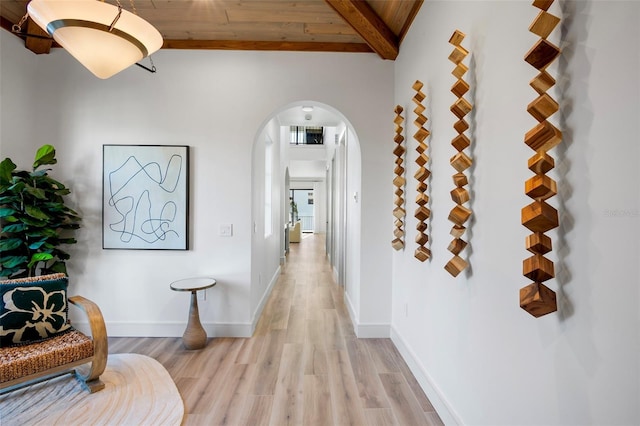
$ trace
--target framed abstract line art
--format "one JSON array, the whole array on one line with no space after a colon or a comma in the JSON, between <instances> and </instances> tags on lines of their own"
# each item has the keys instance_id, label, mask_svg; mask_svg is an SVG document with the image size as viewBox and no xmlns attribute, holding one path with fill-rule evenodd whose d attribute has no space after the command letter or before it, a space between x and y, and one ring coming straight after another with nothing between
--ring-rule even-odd
<instances>
[{"instance_id":1,"label":"framed abstract line art","mask_svg":"<svg viewBox=\"0 0 640 426\"><path fill-rule=\"evenodd\" d=\"M189 147L172 145L103 145L103 249L188 250L189 184Z\"/></svg>"}]
</instances>

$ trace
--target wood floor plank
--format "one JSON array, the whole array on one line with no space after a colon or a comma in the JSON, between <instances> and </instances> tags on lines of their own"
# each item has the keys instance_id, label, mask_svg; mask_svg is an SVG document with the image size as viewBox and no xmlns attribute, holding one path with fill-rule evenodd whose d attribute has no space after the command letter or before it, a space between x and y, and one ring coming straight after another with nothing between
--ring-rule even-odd
<instances>
[{"instance_id":1,"label":"wood floor plank","mask_svg":"<svg viewBox=\"0 0 640 426\"><path fill-rule=\"evenodd\" d=\"M336 284L325 254L323 237L306 235L299 244L292 244L288 258L280 276L266 302L252 338L210 338L205 348L193 351L184 349L181 338L109 338L109 353L133 352L152 356L164 365L176 383L185 404L184 425L282 425L287 424L314 425L443 425L440 419L390 339L357 339L344 301L344 289Z\"/></svg>"},{"instance_id":2,"label":"wood floor plank","mask_svg":"<svg viewBox=\"0 0 640 426\"><path fill-rule=\"evenodd\" d=\"M323 374L318 375L305 375L303 389L304 396L303 409L303 424L310 426L329 426L334 424L332 409L331 397L328 376Z\"/></svg>"},{"instance_id":3,"label":"wood floor plank","mask_svg":"<svg viewBox=\"0 0 640 426\"><path fill-rule=\"evenodd\" d=\"M388 339L363 339L368 349L375 366L378 373L400 373L401 371L396 359L394 352L389 350L388 345L393 343Z\"/></svg>"},{"instance_id":4,"label":"wood floor plank","mask_svg":"<svg viewBox=\"0 0 640 426\"><path fill-rule=\"evenodd\" d=\"M285 343L305 343L306 327L306 315L305 310L292 306L289 314L287 328L287 333L285 339Z\"/></svg>"},{"instance_id":5,"label":"wood floor plank","mask_svg":"<svg viewBox=\"0 0 640 426\"><path fill-rule=\"evenodd\" d=\"M249 379L253 379L253 376L249 373L254 371L247 369L248 364L234 364L238 349L242 346L242 341L238 339L228 339L232 341L231 345L224 348L228 351L223 354L219 354L215 369L206 367L198 379L201 382L206 383L207 387L199 396L193 407L193 412L198 413L203 413L211 411L221 412L223 407L226 413L227 407L231 402L225 398L219 398L220 392L224 392L226 395L236 393L240 394L241 385ZM205 356L206 351L195 352L196 357L200 357ZM216 408L216 404L224 404L224 406ZM247 393L246 388L242 392L243 395ZM201 361L193 363L202 365ZM214 424L220 419L215 418ZM220 351L220 347L218 347L218 354ZM210 359L215 357L211 356Z\"/></svg>"},{"instance_id":6,"label":"wood floor plank","mask_svg":"<svg viewBox=\"0 0 640 426\"><path fill-rule=\"evenodd\" d=\"M303 344L285 344L283 348L277 383L274 394L274 402L272 407L270 424L275 425L298 425L302 423L303 407Z\"/></svg>"},{"instance_id":7,"label":"wood floor plank","mask_svg":"<svg viewBox=\"0 0 640 426\"><path fill-rule=\"evenodd\" d=\"M345 340L342 334L339 320L335 309L323 309L323 315L324 343L326 348L329 350L345 349Z\"/></svg>"},{"instance_id":8,"label":"wood floor plank","mask_svg":"<svg viewBox=\"0 0 640 426\"><path fill-rule=\"evenodd\" d=\"M306 319L306 325L307 335L305 340L307 344L316 345L323 345L325 340L324 325L324 321L320 319L321 320L316 320Z\"/></svg>"},{"instance_id":9,"label":"wood floor plank","mask_svg":"<svg viewBox=\"0 0 640 426\"><path fill-rule=\"evenodd\" d=\"M332 400L334 422L341 425L361 425L365 424L364 410L360 400L358 390L346 350L332 350L327 352L328 368L328 375Z\"/></svg>"},{"instance_id":10,"label":"wood floor plank","mask_svg":"<svg viewBox=\"0 0 640 426\"><path fill-rule=\"evenodd\" d=\"M314 305L322 309L335 309L335 306L330 287L325 285L319 285L314 288L312 295L315 301Z\"/></svg>"},{"instance_id":11,"label":"wood floor plank","mask_svg":"<svg viewBox=\"0 0 640 426\"><path fill-rule=\"evenodd\" d=\"M253 364L257 363L258 357L263 345L265 340L264 336L253 336L252 338L242 339L243 344L239 351L237 356L235 362L239 364Z\"/></svg>"},{"instance_id":12,"label":"wood floor plank","mask_svg":"<svg viewBox=\"0 0 640 426\"><path fill-rule=\"evenodd\" d=\"M286 330L272 330L267 335L260 354L258 358L258 370L256 375L253 389L251 394L256 395L272 395L274 394L283 347L286 334Z\"/></svg>"},{"instance_id":13,"label":"wood floor plank","mask_svg":"<svg viewBox=\"0 0 640 426\"><path fill-rule=\"evenodd\" d=\"M389 408L390 406L380 379L376 372L375 366L365 343L360 339L350 339L346 341L346 347L359 391L359 395L365 408Z\"/></svg>"},{"instance_id":14,"label":"wood floor plank","mask_svg":"<svg viewBox=\"0 0 640 426\"><path fill-rule=\"evenodd\" d=\"M240 425L247 426L268 426L271 414L271 410L273 403L273 395L249 395L245 404L244 414L240 422Z\"/></svg>"},{"instance_id":15,"label":"wood floor plank","mask_svg":"<svg viewBox=\"0 0 640 426\"><path fill-rule=\"evenodd\" d=\"M402 362L397 363L399 367L401 372L408 384L421 407L424 412L435 413L435 409L429 400L415 377L411 372L409 368L403 359Z\"/></svg>"},{"instance_id":16,"label":"wood floor plank","mask_svg":"<svg viewBox=\"0 0 640 426\"><path fill-rule=\"evenodd\" d=\"M189 351L193 354L191 360L194 365L188 366L187 370L190 375L201 378L209 378L213 381L218 377L223 377L228 368L232 366L243 344L241 339L226 338L218 339L207 346L204 350L198 351Z\"/></svg>"},{"instance_id":17,"label":"wood floor plank","mask_svg":"<svg viewBox=\"0 0 640 426\"><path fill-rule=\"evenodd\" d=\"M318 345L312 344L305 344L304 361L304 375L326 375L328 371L326 354L327 352L323 345L319 344Z\"/></svg>"},{"instance_id":18,"label":"wood floor plank","mask_svg":"<svg viewBox=\"0 0 640 426\"><path fill-rule=\"evenodd\" d=\"M291 296L281 296L276 298L276 302L273 307L272 316L269 328L272 330L286 329L287 327L291 305Z\"/></svg>"},{"instance_id":19,"label":"wood floor plank","mask_svg":"<svg viewBox=\"0 0 640 426\"><path fill-rule=\"evenodd\" d=\"M306 307L308 296L308 287L305 283L300 281L296 281L292 298L292 305L302 308Z\"/></svg>"},{"instance_id":20,"label":"wood floor plank","mask_svg":"<svg viewBox=\"0 0 640 426\"><path fill-rule=\"evenodd\" d=\"M383 373L379 375L386 393L391 405L393 412L397 419L399 424L406 425L426 424L427 420L426 416L401 373Z\"/></svg>"},{"instance_id":21,"label":"wood floor plank","mask_svg":"<svg viewBox=\"0 0 640 426\"><path fill-rule=\"evenodd\" d=\"M427 418L428 425L433 426L444 426L444 423L439 416L435 411L426 413L424 414Z\"/></svg>"},{"instance_id":22,"label":"wood floor plank","mask_svg":"<svg viewBox=\"0 0 640 426\"><path fill-rule=\"evenodd\" d=\"M368 408L364 410L365 412L366 421L367 426L395 426L399 425L393 413L393 409L375 408Z\"/></svg>"},{"instance_id":23,"label":"wood floor plank","mask_svg":"<svg viewBox=\"0 0 640 426\"><path fill-rule=\"evenodd\" d=\"M225 376L223 385L216 386L217 389L207 393L200 401L207 401L210 408L207 411L208 415L205 419L207 425L238 425L244 413L244 408L247 396L247 383L252 380L253 369L247 364L233 364L230 368L229 373Z\"/></svg>"},{"instance_id":24,"label":"wood floor plank","mask_svg":"<svg viewBox=\"0 0 640 426\"><path fill-rule=\"evenodd\" d=\"M178 377L180 378L173 377L176 386L183 399L185 407L184 406L185 416L196 414L195 407L201 396L206 391L208 384L204 381L195 378L187 377Z\"/></svg>"},{"instance_id":25,"label":"wood floor plank","mask_svg":"<svg viewBox=\"0 0 640 426\"><path fill-rule=\"evenodd\" d=\"M370 352L375 352L378 357L378 371L383 372L390 371L395 372L396 370L402 373L417 400L420 404L424 412L436 412L433 406L426 396L415 377L411 372L408 366L397 349L389 339L380 339L377 345L370 346Z\"/></svg>"}]
</instances>

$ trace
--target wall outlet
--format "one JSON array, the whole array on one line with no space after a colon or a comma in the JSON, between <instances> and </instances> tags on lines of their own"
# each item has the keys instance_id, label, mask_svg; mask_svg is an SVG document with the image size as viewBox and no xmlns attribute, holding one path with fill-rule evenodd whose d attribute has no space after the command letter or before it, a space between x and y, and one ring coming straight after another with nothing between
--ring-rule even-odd
<instances>
[{"instance_id":1,"label":"wall outlet","mask_svg":"<svg viewBox=\"0 0 640 426\"><path fill-rule=\"evenodd\" d=\"M408 317L409 315L409 310L408 303L405 303L405 317Z\"/></svg>"},{"instance_id":2,"label":"wall outlet","mask_svg":"<svg viewBox=\"0 0 640 426\"><path fill-rule=\"evenodd\" d=\"M221 224L219 228L219 235L223 237L231 237L233 234L233 225L231 224Z\"/></svg>"}]
</instances>

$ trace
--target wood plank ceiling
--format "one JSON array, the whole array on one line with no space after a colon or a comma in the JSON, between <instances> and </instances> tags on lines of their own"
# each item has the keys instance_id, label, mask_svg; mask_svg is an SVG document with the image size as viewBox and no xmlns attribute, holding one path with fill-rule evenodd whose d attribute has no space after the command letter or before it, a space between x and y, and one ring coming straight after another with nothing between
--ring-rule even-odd
<instances>
[{"instance_id":1,"label":"wood plank ceiling","mask_svg":"<svg viewBox=\"0 0 640 426\"><path fill-rule=\"evenodd\" d=\"M424 0L227 0L120 0L124 8L133 12L132 3L138 15L148 21L158 29L164 38L163 49L280 50L297 51L374 52L384 59L395 60L400 44ZM12 24L17 24L26 12L27 0L0 0L0 16L3 29L11 31ZM27 47L37 53L48 53L51 42L26 37ZM35 25L29 25L28 34L36 33ZM27 25L23 25L22 32L27 34ZM105 0L109 3L116 4L116 0Z\"/></svg>"}]
</instances>

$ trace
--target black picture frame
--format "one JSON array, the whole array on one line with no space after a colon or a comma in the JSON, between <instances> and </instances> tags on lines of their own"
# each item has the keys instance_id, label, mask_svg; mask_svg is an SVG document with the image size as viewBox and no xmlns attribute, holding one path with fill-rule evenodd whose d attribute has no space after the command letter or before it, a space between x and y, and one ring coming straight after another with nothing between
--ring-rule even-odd
<instances>
[{"instance_id":1,"label":"black picture frame","mask_svg":"<svg viewBox=\"0 0 640 426\"><path fill-rule=\"evenodd\" d=\"M102 249L182 250L189 250L189 145L120 145L104 144L103 149L103 194L102 223Z\"/></svg>"}]
</instances>

